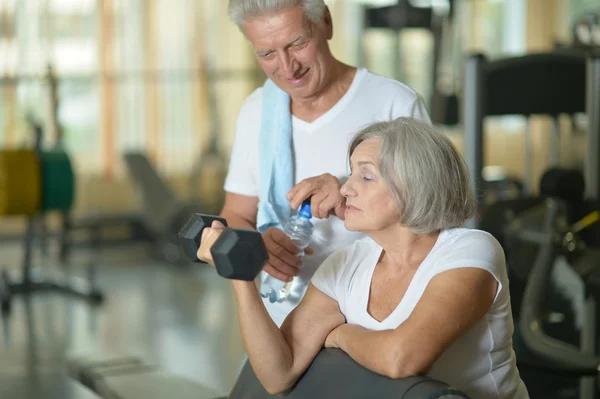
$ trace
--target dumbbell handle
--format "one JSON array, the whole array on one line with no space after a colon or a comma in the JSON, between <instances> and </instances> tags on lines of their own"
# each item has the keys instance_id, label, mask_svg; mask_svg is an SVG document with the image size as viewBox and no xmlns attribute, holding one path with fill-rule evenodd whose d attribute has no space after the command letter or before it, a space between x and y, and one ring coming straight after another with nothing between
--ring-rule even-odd
<instances>
[{"instance_id":1,"label":"dumbbell handle","mask_svg":"<svg viewBox=\"0 0 600 399\"><path fill-rule=\"evenodd\" d=\"M227 221L223 218L218 216L201 214L194 214L178 234L181 243L182 249L186 257L191 261L198 263L207 263L197 258L197 252L200 246L201 238L203 229L195 236L193 241L183 240L182 239L185 235L185 233L191 225L195 223L197 219L201 218L207 221L207 222L204 228L210 227L215 220L221 222L224 226L228 226Z\"/></svg>"}]
</instances>

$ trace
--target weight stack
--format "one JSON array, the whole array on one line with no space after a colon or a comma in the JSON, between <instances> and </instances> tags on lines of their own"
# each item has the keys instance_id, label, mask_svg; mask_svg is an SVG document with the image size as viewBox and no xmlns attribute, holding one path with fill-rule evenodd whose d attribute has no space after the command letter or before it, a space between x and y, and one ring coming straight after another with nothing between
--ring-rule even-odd
<instances>
[{"instance_id":1,"label":"weight stack","mask_svg":"<svg viewBox=\"0 0 600 399\"><path fill-rule=\"evenodd\" d=\"M73 205L75 197L75 176L69 156L64 151L50 151L41 153L42 197L42 201L41 208L42 212L55 211L61 211L66 212L70 211Z\"/></svg>"}]
</instances>

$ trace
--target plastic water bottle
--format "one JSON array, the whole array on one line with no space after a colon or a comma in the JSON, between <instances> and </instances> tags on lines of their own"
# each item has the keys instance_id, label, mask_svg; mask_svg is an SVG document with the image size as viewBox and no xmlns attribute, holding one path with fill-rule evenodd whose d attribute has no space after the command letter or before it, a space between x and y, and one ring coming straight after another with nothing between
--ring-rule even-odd
<instances>
[{"instance_id":1,"label":"plastic water bottle","mask_svg":"<svg viewBox=\"0 0 600 399\"><path fill-rule=\"evenodd\" d=\"M304 250L309 244L313 233L314 227L310 220L312 217L310 206L310 201L306 200L301 206L297 214L291 217L283 226L284 233L299 247L300 251L299 256L304 256ZM294 280L287 283L277 279L271 275L267 275L261 285L260 294L263 298L268 298L271 303L280 302L284 301L290 295Z\"/></svg>"}]
</instances>

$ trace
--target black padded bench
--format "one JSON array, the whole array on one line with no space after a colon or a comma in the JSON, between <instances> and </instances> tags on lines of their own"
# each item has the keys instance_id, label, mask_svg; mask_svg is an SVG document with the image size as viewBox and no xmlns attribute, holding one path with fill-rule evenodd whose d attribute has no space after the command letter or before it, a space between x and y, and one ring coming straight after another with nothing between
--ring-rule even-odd
<instances>
[{"instance_id":1,"label":"black padded bench","mask_svg":"<svg viewBox=\"0 0 600 399\"><path fill-rule=\"evenodd\" d=\"M379 375L364 368L339 349L323 349L317 356L307 371L296 384L288 392L278 395L269 395L259 382L249 362L244 365L237 380L228 396L224 396L192 380L167 373L134 357L74 358L69 363L69 374L104 399L226 399L263 399L281 397L296 399L342 398L347 399L369 398L390 399L468 399L468 396L442 382L425 377L413 377L395 380Z\"/></svg>"}]
</instances>

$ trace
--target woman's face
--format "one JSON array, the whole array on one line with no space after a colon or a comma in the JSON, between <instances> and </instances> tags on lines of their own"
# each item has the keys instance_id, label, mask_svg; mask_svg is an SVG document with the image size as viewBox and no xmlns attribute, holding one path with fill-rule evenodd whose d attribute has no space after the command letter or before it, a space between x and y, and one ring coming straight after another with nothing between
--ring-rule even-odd
<instances>
[{"instance_id":1,"label":"woman's face","mask_svg":"<svg viewBox=\"0 0 600 399\"><path fill-rule=\"evenodd\" d=\"M345 227L350 230L364 232L383 230L390 226L399 224L400 218L400 210L389 189L382 179L379 169L377 160L380 144L379 139L368 139L359 144L355 149L350 159L351 175L339 192L346 198Z\"/></svg>"}]
</instances>

